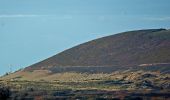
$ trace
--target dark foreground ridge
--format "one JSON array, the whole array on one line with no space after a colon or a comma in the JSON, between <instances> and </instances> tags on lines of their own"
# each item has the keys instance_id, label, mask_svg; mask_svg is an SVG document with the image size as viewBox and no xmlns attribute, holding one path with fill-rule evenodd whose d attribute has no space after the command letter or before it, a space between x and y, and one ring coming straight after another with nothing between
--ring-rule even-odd
<instances>
[{"instance_id":1,"label":"dark foreground ridge","mask_svg":"<svg viewBox=\"0 0 170 100\"><path fill-rule=\"evenodd\" d=\"M128 68L129 67L136 66L140 67L142 66L138 66L143 64L146 65L153 65L160 64L158 65L170 63L170 30L162 29L149 29L147 30L141 30L125 32L105 37L90 41L90 42L85 43L64 51L40 62L30 66L25 69L25 70L46 69L53 69L58 67L62 67L66 68L71 67L80 67L78 66L85 67L89 66L93 67L100 66L109 67L113 67L115 66L120 67L120 66Z\"/></svg>"},{"instance_id":2,"label":"dark foreground ridge","mask_svg":"<svg viewBox=\"0 0 170 100\"><path fill-rule=\"evenodd\" d=\"M163 92L149 91L149 93L147 93L140 91L135 91L137 92L131 91L113 91L95 90L69 90L47 91L37 91L31 90L33 91L29 91L15 92L16 93L11 96L11 99L21 100L25 99L23 100L145 100L147 98L149 100L156 100L154 99L161 100L168 100L170 97L170 93L166 92Z\"/></svg>"}]
</instances>

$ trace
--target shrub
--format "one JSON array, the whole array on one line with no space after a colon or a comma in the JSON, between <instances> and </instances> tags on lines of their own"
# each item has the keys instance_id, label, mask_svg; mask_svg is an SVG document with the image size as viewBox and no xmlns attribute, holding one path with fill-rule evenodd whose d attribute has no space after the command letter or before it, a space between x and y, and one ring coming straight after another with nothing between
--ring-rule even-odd
<instances>
[{"instance_id":1,"label":"shrub","mask_svg":"<svg viewBox=\"0 0 170 100\"><path fill-rule=\"evenodd\" d=\"M0 100L6 100L10 97L11 93L10 89L6 87L1 87L0 85Z\"/></svg>"}]
</instances>

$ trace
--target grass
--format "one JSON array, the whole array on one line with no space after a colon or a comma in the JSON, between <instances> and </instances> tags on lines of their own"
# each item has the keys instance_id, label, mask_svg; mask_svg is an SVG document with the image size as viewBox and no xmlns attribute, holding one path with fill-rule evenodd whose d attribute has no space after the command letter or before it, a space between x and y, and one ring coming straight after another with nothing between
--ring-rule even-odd
<instances>
[{"instance_id":1,"label":"grass","mask_svg":"<svg viewBox=\"0 0 170 100\"><path fill-rule=\"evenodd\" d=\"M84 73L73 73L75 72L67 73L62 73L52 74L52 77L49 73L45 73L50 76L44 77L40 79L28 80L24 80L27 79L31 79L29 78L28 77L29 73L23 74L22 72L22 75L27 75L25 76L19 77L19 75L13 75L20 78L15 78L15 80L11 80L4 77L0 84L4 86L10 87L10 88L13 93L14 94L10 97L19 99L24 98L45 98L62 99L66 98L72 100L83 98L89 99L103 99L107 97L107 99L116 98L128 98L133 97L135 98L134 93L138 92L140 94L135 94L136 95L140 95L136 97L144 97L143 94L147 94L147 95L151 94L151 93L156 90L160 94L164 96L159 96L159 98L163 99L165 95L169 95L170 87L170 86L167 85L170 84L170 74L166 73L166 74L155 72L147 71L149 72L143 71L137 71L133 72L128 70L127 71L119 72L114 72L109 74L103 73L94 74ZM37 71L33 72L29 75L33 75L34 77L35 72L37 77ZM39 71L38 75L42 73L39 72L43 73L47 71ZM147 83L144 81L149 81L150 83L145 84ZM148 97L151 98L155 96L154 94L154 96Z\"/></svg>"},{"instance_id":2,"label":"grass","mask_svg":"<svg viewBox=\"0 0 170 100\"><path fill-rule=\"evenodd\" d=\"M90 88L102 90L115 90L130 89L134 88L134 89L138 88L139 89L145 87L153 89L156 88L170 88L170 86L167 85L170 84L170 73L164 74L158 72L144 71L137 71L133 72L128 70L126 71L121 72L105 73L98 73L94 74L84 73L78 73L72 72L51 74L49 73L43 73L48 71L38 71L35 71L30 74L28 73L15 74L14 76L16 77L12 77L12 73L11 76L7 76L3 77L1 83L6 84L14 89L23 90L31 88L43 90L47 90L64 89L90 89ZM147 83L154 86L153 87L145 86L143 85L145 85L144 81L147 80L151 82L152 83ZM41 79L38 75L42 75ZM33 80L29 77L34 77ZM33 76L38 76L36 77Z\"/></svg>"}]
</instances>

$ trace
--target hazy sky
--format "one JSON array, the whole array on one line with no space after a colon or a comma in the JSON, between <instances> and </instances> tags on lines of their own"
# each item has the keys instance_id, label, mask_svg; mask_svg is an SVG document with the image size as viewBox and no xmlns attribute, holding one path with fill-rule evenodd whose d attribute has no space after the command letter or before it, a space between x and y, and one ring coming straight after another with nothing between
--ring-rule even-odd
<instances>
[{"instance_id":1,"label":"hazy sky","mask_svg":"<svg viewBox=\"0 0 170 100\"><path fill-rule=\"evenodd\" d=\"M170 0L0 0L0 75L4 74L4 73L9 71L9 65L11 64L13 71L27 66L35 63L53 55L76 45L99 37L110 35L115 33L120 32L131 30L143 29L154 28L170 28Z\"/></svg>"}]
</instances>

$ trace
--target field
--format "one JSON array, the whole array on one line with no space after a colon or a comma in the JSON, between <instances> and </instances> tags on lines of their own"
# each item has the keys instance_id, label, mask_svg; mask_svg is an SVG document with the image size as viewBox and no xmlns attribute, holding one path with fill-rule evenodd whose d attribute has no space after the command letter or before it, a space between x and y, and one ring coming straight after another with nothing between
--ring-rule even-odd
<instances>
[{"instance_id":1,"label":"field","mask_svg":"<svg viewBox=\"0 0 170 100\"><path fill-rule=\"evenodd\" d=\"M23 74L26 76L20 77L22 76L13 75L13 78L8 78L12 76L9 75L5 77L1 78L1 86L4 86L9 87L13 94L9 97L17 100L18 99L22 99L22 98L31 100L32 99L41 100L62 99L60 100L67 99L71 100L69 99L76 100L74 99L83 100L92 100L96 99L98 100L113 99L117 100L118 99L128 99L126 100L136 99L136 98L140 100L153 99L153 100L158 99L168 99L166 100L170 99L170 74L168 73L164 73L147 71L137 71L133 72L128 70L120 72L106 73L94 73L96 74L88 73L78 73L74 72L58 73L51 75L46 71L40 70L38 71L37 71L25 73L18 72L23 75ZM32 73L32 77L28 75ZM46 77L41 77L44 75ZM32 79L33 80L29 80L27 79ZM41 76L40 80L39 76Z\"/></svg>"}]
</instances>

